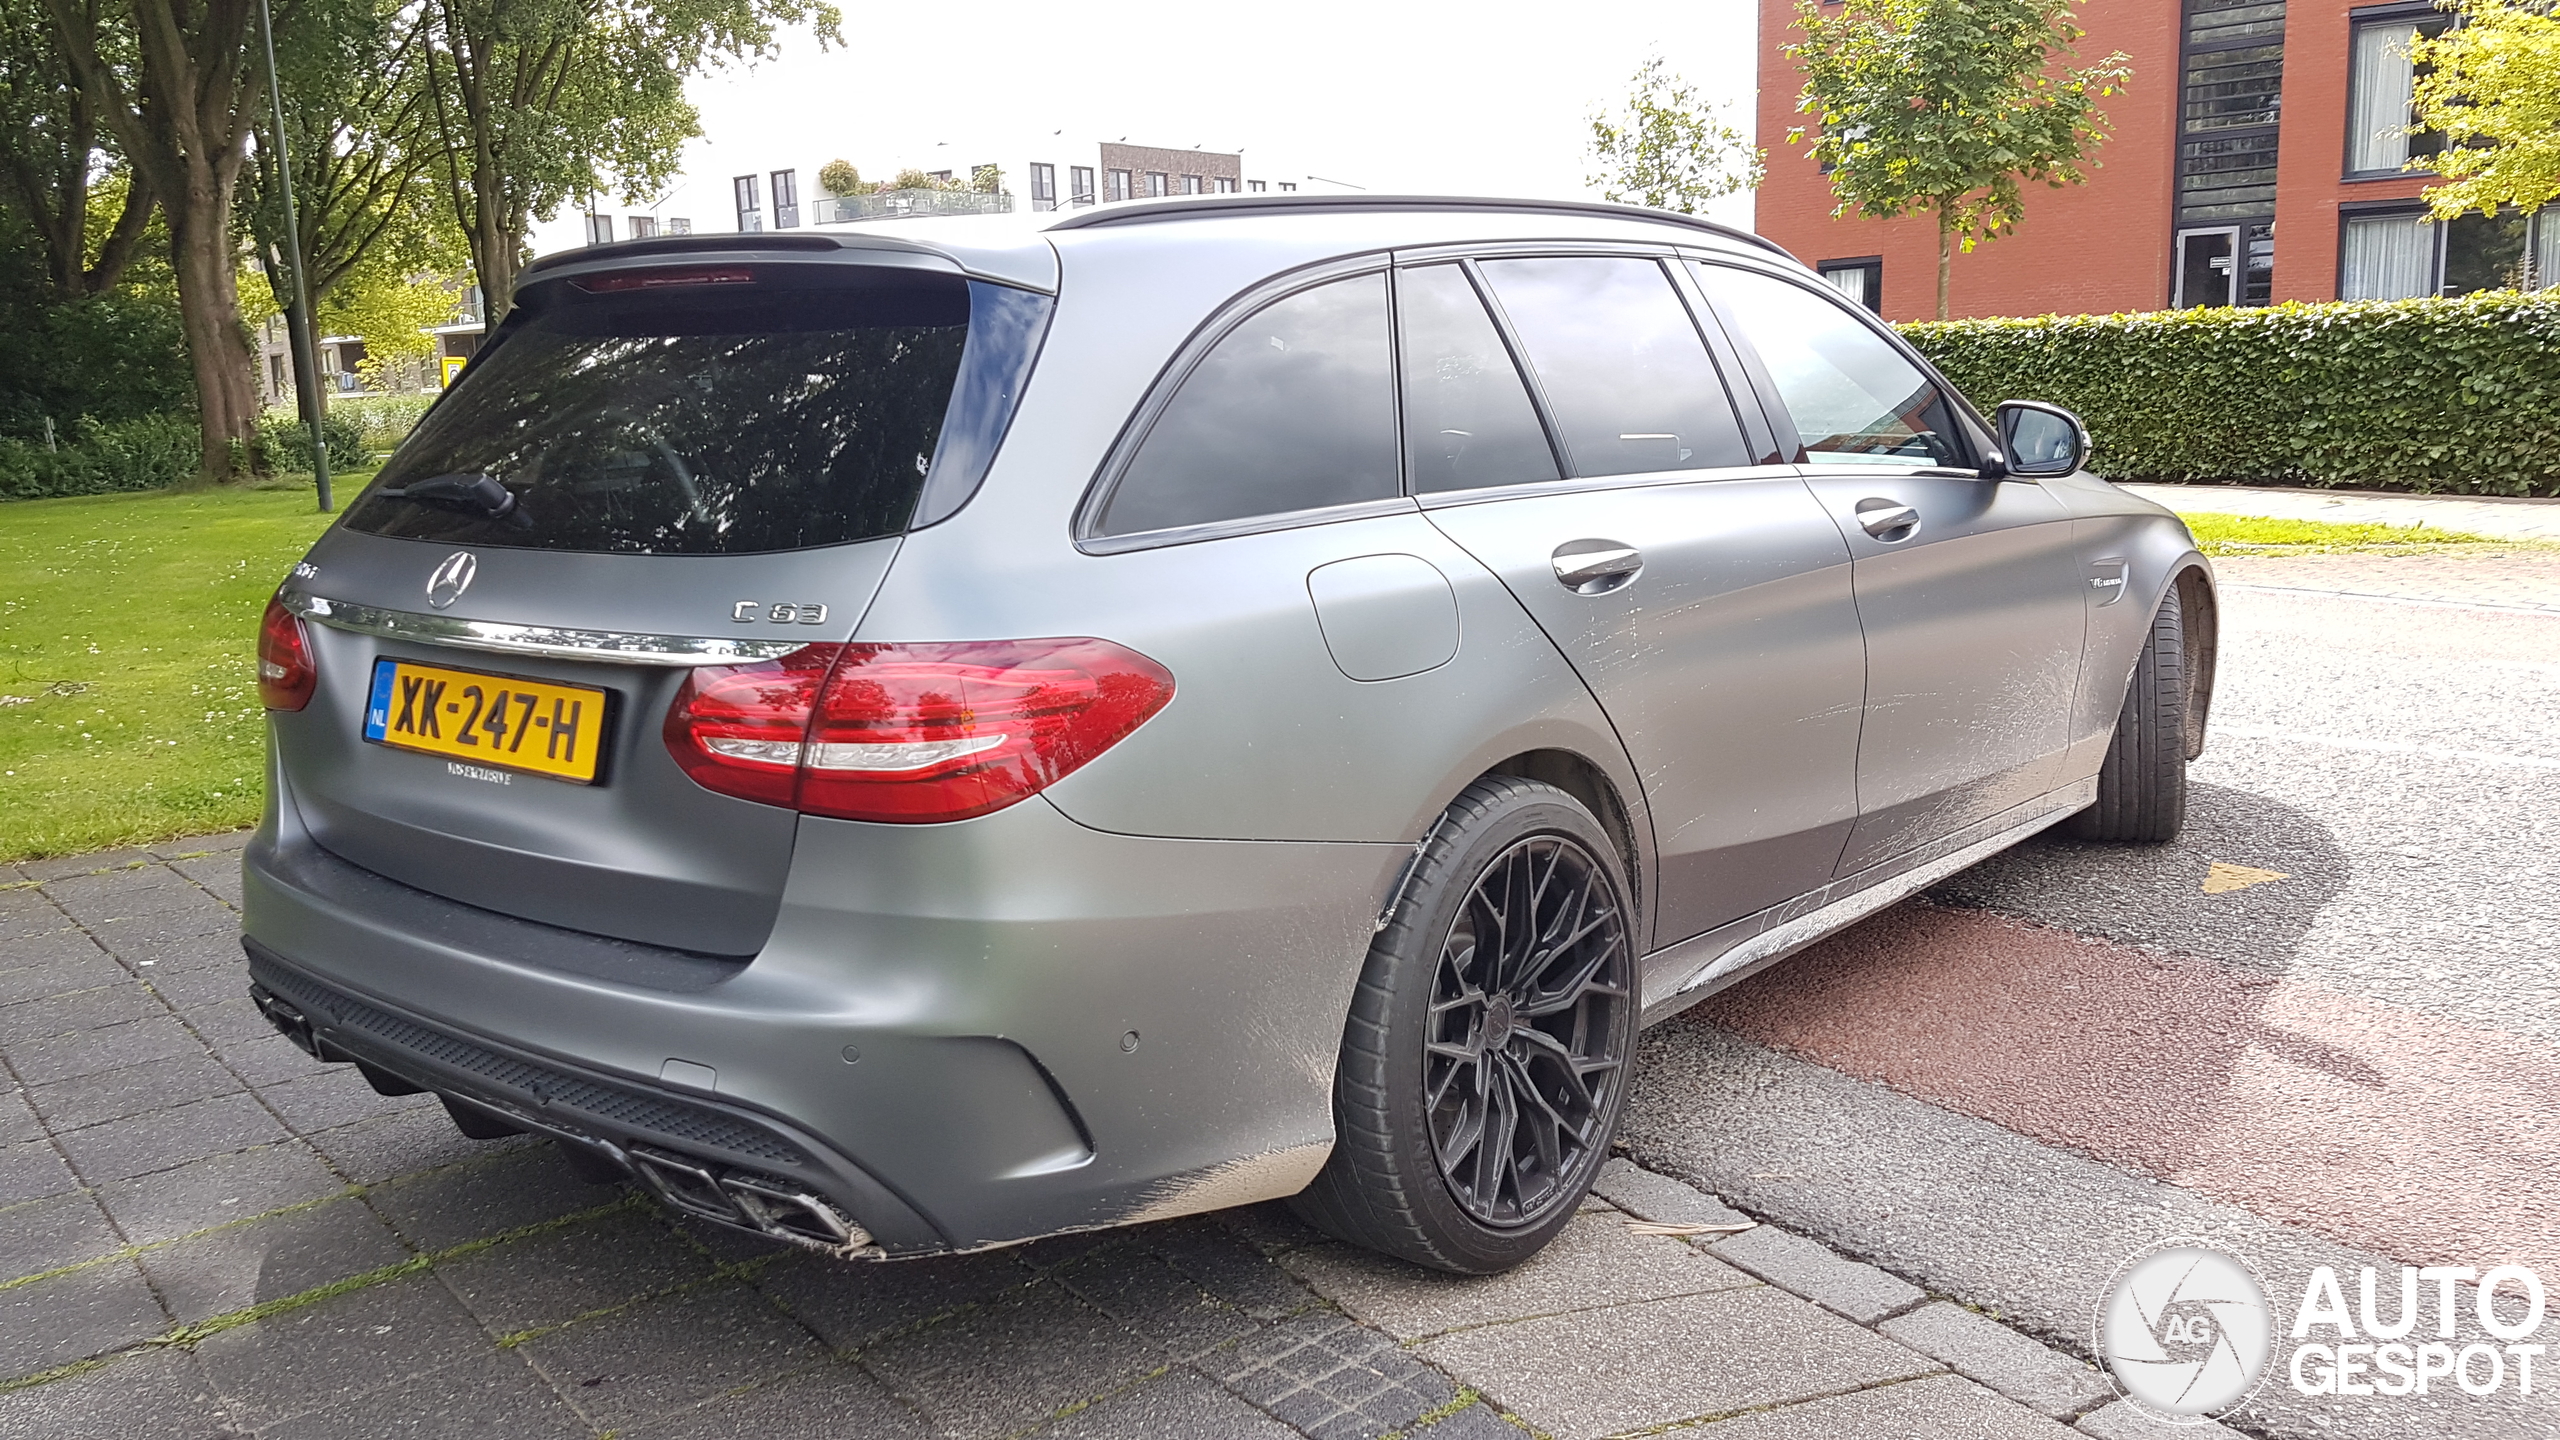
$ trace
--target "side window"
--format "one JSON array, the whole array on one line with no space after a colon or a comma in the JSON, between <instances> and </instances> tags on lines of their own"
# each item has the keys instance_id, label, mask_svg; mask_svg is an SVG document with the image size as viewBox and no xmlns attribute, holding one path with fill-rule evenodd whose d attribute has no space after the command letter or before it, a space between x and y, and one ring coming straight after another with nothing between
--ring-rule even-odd
<instances>
[{"instance_id":1,"label":"side window","mask_svg":"<svg viewBox=\"0 0 2560 1440\"><path fill-rule=\"evenodd\" d=\"M1099 528L1104 534L1128 534L1395 497L1400 494L1386 278L1374 273L1332 282L1275 301L1229 332L1195 368L1154 423L1108 499Z\"/></svg>"},{"instance_id":2,"label":"side window","mask_svg":"<svg viewBox=\"0 0 2560 1440\"><path fill-rule=\"evenodd\" d=\"M1924 373L1845 308L1807 289L1773 277L1692 261L1704 289L1731 314L1761 358L1809 456L1814 462L1899 465L1964 465L1969 463L1947 401Z\"/></svg>"},{"instance_id":3,"label":"side window","mask_svg":"<svg viewBox=\"0 0 2560 1440\"><path fill-rule=\"evenodd\" d=\"M1560 477L1550 446L1515 364L1470 281L1457 264L1441 264L1399 271L1397 281L1408 459L1416 492L1433 492L1556 480Z\"/></svg>"},{"instance_id":4,"label":"side window","mask_svg":"<svg viewBox=\"0 0 2560 1440\"><path fill-rule=\"evenodd\" d=\"M1534 365L1576 475L1594 476L1738 466L1750 463L1730 400L1684 302L1657 261L1632 257L1561 257L1488 260L1480 268Z\"/></svg>"}]
</instances>

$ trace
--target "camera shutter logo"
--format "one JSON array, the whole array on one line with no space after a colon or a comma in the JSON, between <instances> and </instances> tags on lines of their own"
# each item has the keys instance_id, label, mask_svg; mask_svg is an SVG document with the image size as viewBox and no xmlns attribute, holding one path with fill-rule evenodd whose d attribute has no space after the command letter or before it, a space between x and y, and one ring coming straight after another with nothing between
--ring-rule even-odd
<instances>
[{"instance_id":1,"label":"camera shutter logo","mask_svg":"<svg viewBox=\"0 0 2560 1440\"><path fill-rule=\"evenodd\" d=\"M439 564L427 580L426 593L430 606L439 610L451 607L469 587L476 574L476 558L469 552L455 552Z\"/></svg>"},{"instance_id":2,"label":"camera shutter logo","mask_svg":"<svg viewBox=\"0 0 2560 1440\"><path fill-rule=\"evenodd\" d=\"M2135 1255L2120 1267L2101 1298L2095 1319L2095 1347L2126 1397L2139 1407L2172 1422L2201 1420L2226 1414L2246 1400L2263 1380L2272 1346L2272 1326L2263 1287L2239 1256L2209 1241L2181 1239L2160 1242Z\"/></svg>"}]
</instances>

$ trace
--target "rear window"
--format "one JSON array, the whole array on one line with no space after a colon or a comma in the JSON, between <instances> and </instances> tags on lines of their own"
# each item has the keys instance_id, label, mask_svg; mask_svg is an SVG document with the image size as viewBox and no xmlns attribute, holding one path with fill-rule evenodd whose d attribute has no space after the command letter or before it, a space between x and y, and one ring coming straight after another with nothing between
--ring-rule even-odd
<instances>
[{"instance_id":1,"label":"rear window","mask_svg":"<svg viewBox=\"0 0 2560 1440\"><path fill-rule=\"evenodd\" d=\"M393 538L601 553L734 554L793 550L896 534L907 527L936 464L984 470L1036 347L1046 298L952 277L844 266L728 267L709 264L581 277L591 287L619 282L635 288L590 293L564 281L531 290L499 336L434 408L345 518L348 528ZM974 489L977 476L934 475L937 496ZM652 274L689 283L639 286L634 278Z\"/></svg>"}]
</instances>

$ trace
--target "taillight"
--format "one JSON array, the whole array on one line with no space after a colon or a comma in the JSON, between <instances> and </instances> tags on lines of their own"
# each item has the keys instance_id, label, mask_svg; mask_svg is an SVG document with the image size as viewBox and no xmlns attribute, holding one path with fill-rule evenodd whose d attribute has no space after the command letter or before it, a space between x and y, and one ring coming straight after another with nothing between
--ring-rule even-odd
<instances>
[{"instance_id":1,"label":"taillight","mask_svg":"<svg viewBox=\"0 0 2560 1440\"><path fill-rule=\"evenodd\" d=\"M307 706L316 685L316 668L302 621L272 597L262 619L258 649L258 688L263 705L270 710L299 711Z\"/></svg>"},{"instance_id":2,"label":"taillight","mask_svg":"<svg viewBox=\"0 0 2560 1440\"><path fill-rule=\"evenodd\" d=\"M1174 694L1173 676L1152 660L1108 641L1078 638L954 643L811 645L775 661L692 670L669 709L663 735L673 758L697 782L715 791L824 816L901 823L943 822L988 814L1033 795L1106 751L1162 708Z\"/></svg>"}]
</instances>

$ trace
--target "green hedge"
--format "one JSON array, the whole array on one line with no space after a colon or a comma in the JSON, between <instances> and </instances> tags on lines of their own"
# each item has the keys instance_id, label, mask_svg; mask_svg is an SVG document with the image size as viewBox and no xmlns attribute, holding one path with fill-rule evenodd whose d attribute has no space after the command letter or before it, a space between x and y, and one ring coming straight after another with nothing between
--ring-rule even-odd
<instances>
[{"instance_id":1,"label":"green hedge","mask_svg":"<svg viewBox=\"0 0 2560 1440\"><path fill-rule=\"evenodd\" d=\"M2114 479L2385 487L2449 493L2560 496L2560 293L2490 292L2455 298L1909 324L1901 331L1987 413L2001 400L2033 397L2072 408L2086 420L2096 445L2091 468Z\"/></svg>"},{"instance_id":2,"label":"green hedge","mask_svg":"<svg viewBox=\"0 0 2560 1440\"><path fill-rule=\"evenodd\" d=\"M196 475L201 460L198 424L192 417L147 416L110 425L81 420L49 451L43 444L0 438L0 501L159 489Z\"/></svg>"},{"instance_id":3,"label":"green hedge","mask_svg":"<svg viewBox=\"0 0 2560 1440\"><path fill-rule=\"evenodd\" d=\"M282 472L308 473L313 471L311 434L293 409L281 408L264 411L259 424L259 444L271 469ZM347 413L344 405L331 405L323 414L322 429L333 470L341 471L363 465L368 455L361 418Z\"/></svg>"},{"instance_id":4,"label":"green hedge","mask_svg":"<svg viewBox=\"0 0 2560 1440\"><path fill-rule=\"evenodd\" d=\"M374 452L387 452L395 448L406 436L436 397L432 392L343 398L332 401L329 411L332 417L344 414L354 420L360 429L365 447ZM331 454L337 453L334 441Z\"/></svg>"}]
</instances>

